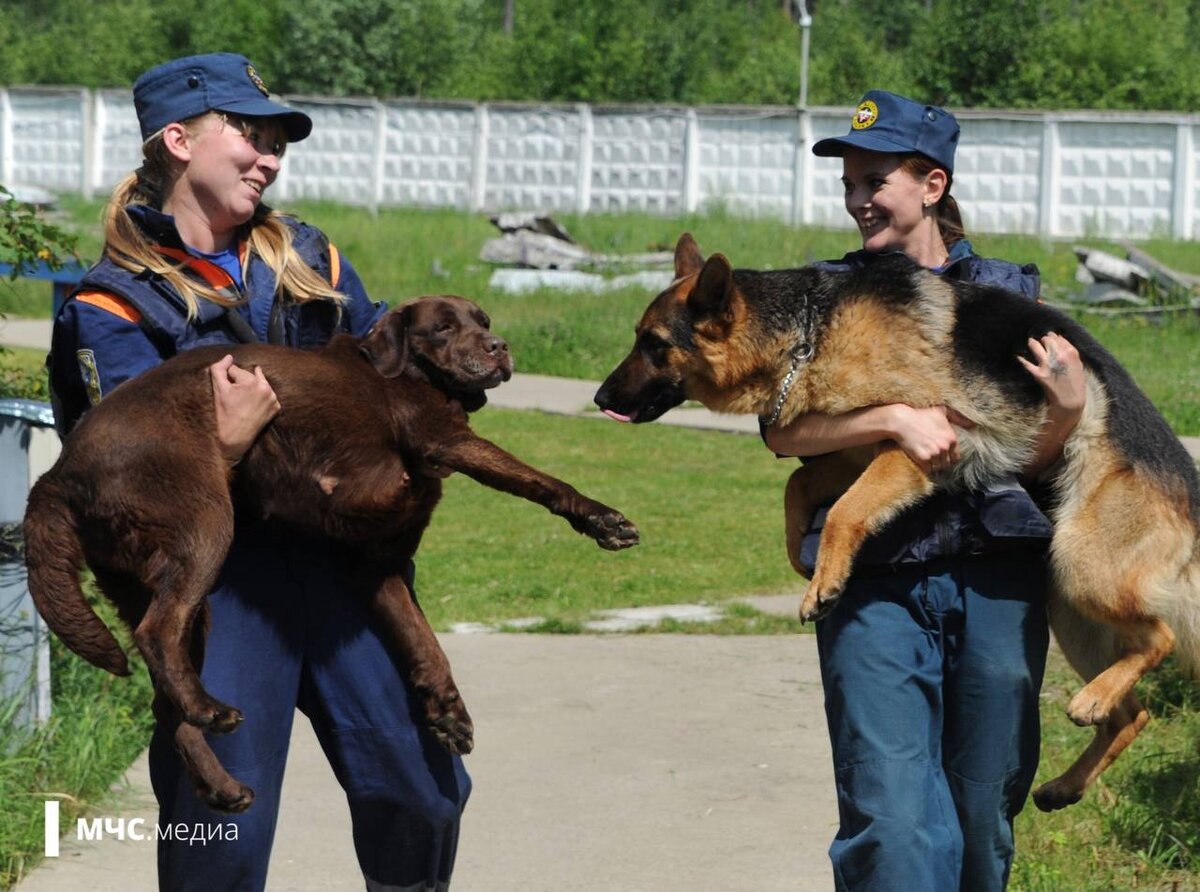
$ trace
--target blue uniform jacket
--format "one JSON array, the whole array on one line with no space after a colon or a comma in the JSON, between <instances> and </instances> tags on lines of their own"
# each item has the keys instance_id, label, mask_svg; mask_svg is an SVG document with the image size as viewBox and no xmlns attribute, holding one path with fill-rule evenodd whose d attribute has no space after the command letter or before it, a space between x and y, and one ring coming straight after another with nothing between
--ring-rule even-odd
<instances>
[{"instance_id":1,"label":"blue uniform jacket","mask_svg":"<svg viewBox=\"0 0 1200 892\"><path fill-rule=\"evenodd\" d=\"M122 382L184 350L207 344L231 344L256 340L306 348L322 345L339 331L363 336L387 307L370 301L356 272L314 227L286 217L293 231L293 245L302 259L348 298L341 307L320 300L297 304L277 299L275 278L268 266L254 254L240 283L220 267L189 250L181 240L171 216L140 204L126 208L132 219L165 253L186 263L191 271L230 296L246 300L230 310L211 301L200 300L198 317L189 321L183 300L163 278L148 272L135 274L105 258L93 266L60 310L55 320L49 364L52 396L59 433L66 435L85 411Z\"/></svg>"},{"instance_id":2,"label":"blue uniform jacket","mask_svg":"<svg viewBox=\"0 0 1200 892\"><path fill-rule=\"evenodd\" d=\"M1053 532L1052 525L1014 478L980 491L959 495L939 492L908 510L865 542L855 562L856 570L877 571L896 565L919 563L935 559L1001 551L1019 547L1044 547ZM946 266L936 272L954 279L999 286L1036 300L1040 290L1040 276L1035 264L1022 265L976 256L969 241L964 238L953 246ZM819 539L828 511L827 507L819 509L801 546L801 562L810 568L816 565ZM816 266L833 271L853 269L871 262L877 256L862 250L845 255L840 261L821 262Z\"/></svg>"}]
</instances>

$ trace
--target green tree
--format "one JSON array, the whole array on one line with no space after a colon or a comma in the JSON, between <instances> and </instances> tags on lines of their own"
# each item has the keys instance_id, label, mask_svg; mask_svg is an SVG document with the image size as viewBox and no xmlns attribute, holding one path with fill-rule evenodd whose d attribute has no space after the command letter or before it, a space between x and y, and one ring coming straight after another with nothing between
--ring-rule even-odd
<instances>
[{"instance_id":1,"label":"green tree","mask_svg":"<svg viewBox=\"0 0 1200 892\"><path fill-rule=\"evenodd\" d=\"M444 95L441 89L456 66L473 64L471 50L481 7L478 0L291 0L284 11L282 33L286 50L279 59L280 81L286 91L331 95L419 96Z\"/></svg>"}]
</instances>

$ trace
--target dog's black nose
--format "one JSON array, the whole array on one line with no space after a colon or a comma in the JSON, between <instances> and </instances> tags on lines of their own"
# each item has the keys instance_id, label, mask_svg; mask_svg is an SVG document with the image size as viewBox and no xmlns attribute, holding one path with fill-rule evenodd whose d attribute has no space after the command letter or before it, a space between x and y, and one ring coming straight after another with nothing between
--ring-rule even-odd
<instances>
[{"instance_id":1,"label":"dog's black nose","mask_svg":"<svg viewBox=\"0 0 1200 892\"><path fill-rule=\"evenodd\" d=\"M504 353L508 353L508 344L502 339L494 336L485 340L484 347L485 351L489 354Z\"/></svg>"}]
</instances>

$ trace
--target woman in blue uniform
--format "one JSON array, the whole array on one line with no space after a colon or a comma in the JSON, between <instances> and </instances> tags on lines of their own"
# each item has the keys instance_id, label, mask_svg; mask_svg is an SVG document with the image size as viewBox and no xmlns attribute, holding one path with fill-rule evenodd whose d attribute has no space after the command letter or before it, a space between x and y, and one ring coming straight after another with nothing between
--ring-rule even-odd
<instances>
[{"instance_id":1,"label":"woman in blue uniform","mask_svg":"<svg viewBox=\"0 0 1200 892\"><path fill-rule=\"evenodd\" d=\"M369 890L447 890L470 782L459 759L439 748L414 711L414 698L347 582L353 569L339 546L240 522L219 583L208 599L212 619L201 680L208 692L243 709L245 720L234 733L208 737L219 760L257 793L253 806L239 816L214 813L196 795L167 735L157 729L151 745L151 776L160 807L159 883L162 890L258 890L264 888L295 707L306 714L349 801L356 853ZM173 60L144 73L133 86L143 145L143 165L116 187L105 214L106 250L55 319L50 373L59 428L66 434L84 411L119 384L181 351L203 344L259 341L313 347L342 331L364 336L385 307L370 301L356 272L318 230L269 209L261 199L278 174L286 145L307 137L313 124L305 114L275 103L248 59L218 52ZM228 461L235 464L280 407L261 371L240 369L228 357L211 368L218 432ZM211 828L204 846L165 830L181 826Z\"/></svg>"},{"instance_id":2,"label":"woman in blue uniform","mask_svg":"<svg viewBox=\"0 0 1200 892\"><path fill-rule=\"evenodd\" d=\"M1044 599L1050 523L1015 479L986 491L959 496L941 493L908 511L865 543L844 594L817 631L841 822L830 849L836 888L845 892L999 892L1006 887L1013 854L1012 820L1024 803L1036 769L1039 747L1038 701L1048 638ZM817 141L814 154L842 158L846 208L859 228L863 249L821 266L841 270L869 264L879 253L901 251L923 266L948 277L1004 287L1036 300L1040 284L1036 268L975 256L950 191L959 127L952 114L882 90L863 96L846 135ZM780 455L811 456L891 439L926 470L936 470L956 460L955 415L943 407L920 409L902 405L873 406L839 416L806 415L784 427L764 430L765 443ZM1020 360L1045 388L1050 411L1029 476L1057 461L1066 438L1079 420L1085 399L1083 368L1072 345L1057 335L1029 342L1033 361ZM803 543L801 562L813 567L825 510L820 511Z\"/></svg>"}]
</instances>

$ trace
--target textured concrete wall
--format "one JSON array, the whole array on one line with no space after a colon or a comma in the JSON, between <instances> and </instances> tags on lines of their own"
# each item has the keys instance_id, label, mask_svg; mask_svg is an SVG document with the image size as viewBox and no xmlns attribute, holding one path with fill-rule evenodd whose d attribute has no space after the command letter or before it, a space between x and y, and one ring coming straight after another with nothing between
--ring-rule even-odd
<instances>
[{"instance_id":1,"label":"textured concrete wall","mask_svg":"<svg viewBox=\"0 0 1200 892\"><path fill-rule=\"evenodd\" d=\"M274 200L319 199L369 206L405 205L486 210L520 209L616 213L630 211L675 215L722 205L734 212L825 226L846 227L838 159L814 158L807 149L815 140L845 132L849 109L819 108L802 115L792 108L607 106L294 98L287 100L315 118L314 135L289 149ZM954 190L972 231L1081 236L1200 238L1200 115L1080 112L997 112L964 110ZM103 194L139 162L139 133L128 92L40 88L0 88L0 183L36 185L55 190Z\"/></svg>"}]
</instances>

